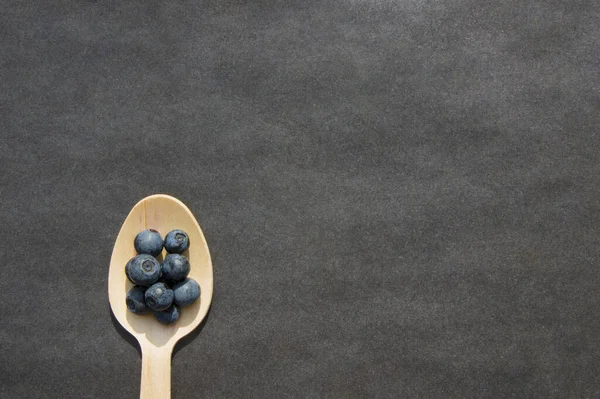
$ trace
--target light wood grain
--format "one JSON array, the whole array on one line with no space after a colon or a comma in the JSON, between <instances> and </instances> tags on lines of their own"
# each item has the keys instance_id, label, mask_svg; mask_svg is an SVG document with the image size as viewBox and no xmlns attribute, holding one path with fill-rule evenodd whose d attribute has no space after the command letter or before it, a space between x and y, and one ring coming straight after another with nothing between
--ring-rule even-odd
<instances>
[{"instance_id":1,"label":"light wood grain","mask_svg":"<svg viewBox=\"0 0 600 399\"><path fill-rule=\"evenodd\" d=\"M141 399L170 399L171 357L174 346L179 339L188 334L201 323L208 311L212 299L213 287L213 273L210 255L202 230L192 213L182 202L171 196L159 194L146 197L135 205L127 217L119 233L113 251L109 270L108 287L110 305L115 316L122 326L138 340L142 353ZM135 237L139 232L151 228L159 231L163 237L172 229L182 229L188 233L190 240L190 248L184 254L190 260L191 268L189 276L197 281L201 288L201 298L193 304L182 309L180 318L175 324L168 326L160 324L151 314L142 316L128 312L126 304L126 293L133 285L127 280L124 270L126 262L136 255L133 243ZM164 250L158 261L167 254Z\"/></svg>"}]
</instances>

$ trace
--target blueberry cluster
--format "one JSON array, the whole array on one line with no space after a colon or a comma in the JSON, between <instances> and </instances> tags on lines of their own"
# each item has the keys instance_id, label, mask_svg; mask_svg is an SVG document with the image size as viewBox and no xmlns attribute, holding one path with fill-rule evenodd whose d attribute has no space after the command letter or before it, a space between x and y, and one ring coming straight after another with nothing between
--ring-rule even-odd
<instances>
[{"instance_id":1,"label":"blueberry cluster","mask_svg":"<svg viewBox=\"0 0 600 399\"><path fill-rule=\"evenodd\" d=\"M134 241L134 245L138 255L130 260L125 267L125 272L128 278L135 286L128 291L126 298L126 303L129 310L136 314L146 314L153 310L156 319L163 324L171 324L176 322L180 315L180 308L190 305L200 297L200 285L194 280L187 277L190 271L190 264L187 258L182 254L188 249L190 244L188 234L181 230L174 230L168 233L164 240L158 231L151 229L143 231L137 235ZM168 253L161 265L156 258L162 251L163 246Z\"/></svg>"}]
</instances>

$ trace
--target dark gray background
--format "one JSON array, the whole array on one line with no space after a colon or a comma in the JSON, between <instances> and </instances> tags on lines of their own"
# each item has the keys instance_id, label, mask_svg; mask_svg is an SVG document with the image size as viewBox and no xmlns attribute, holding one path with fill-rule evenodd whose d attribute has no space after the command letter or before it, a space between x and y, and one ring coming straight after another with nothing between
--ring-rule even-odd
<instances>
[{"instance_id":1,"label":"dark gray background","mask_svg":"<svg viewBox=\"0 0 600 399\"><path fill-rule=\"evenodd\" d=\"M600 3L596 1L367 0L327 1L94 1L1 2L0 252L2 256L0 397L5 398L135 398L139 394L140 356L112 324L107 299L107 275L112 246L126 214L137 201L151 193L170 193L192 208L204 230L214 260L215 296L208 320L196 338L179 349L173 359L173 398L281 398L487 397L594 398L600 393L600 272L600 137Z\"/></svg>"}]
</instances>

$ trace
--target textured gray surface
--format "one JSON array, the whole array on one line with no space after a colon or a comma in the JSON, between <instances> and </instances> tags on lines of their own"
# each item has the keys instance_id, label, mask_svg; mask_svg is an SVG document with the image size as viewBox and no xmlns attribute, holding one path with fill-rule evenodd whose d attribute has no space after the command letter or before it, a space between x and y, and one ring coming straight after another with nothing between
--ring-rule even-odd
<instances>
[{"instance_id":1,"label":"textured gray surface","mask_svg":"<svg viewBox=\"0 0 600 399\"><path fill-rule=\"evenodd\" d=\"M130 208L146 195L163 191L180 198L193 210L205 231L214 261L216 296L204 330L173 357L173 398L555 397L594 398L600 391L600 271L600 135L600 3L596 1L420 1L219 1L1 2L0 251L2 255L0 397L5 398L137 398L141 358L111 323L106 290L108 264L115 237Z\"/></svg>"}]
</instances>

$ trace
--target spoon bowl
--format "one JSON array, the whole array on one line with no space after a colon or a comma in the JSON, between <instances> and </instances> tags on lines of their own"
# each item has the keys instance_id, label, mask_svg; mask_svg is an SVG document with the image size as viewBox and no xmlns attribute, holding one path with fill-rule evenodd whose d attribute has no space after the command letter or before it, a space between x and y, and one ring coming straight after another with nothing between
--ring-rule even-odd
<instances>
[{"instance_id":1,"label":"spoon bowl","mask_svg":"<svg viewBox=\"0 0 600 399\"><path fill-rule=\"evenodd\" d=\"M140 398L145 399L170 398L171 358L173 348L178 340L190 333L200 324L207 314L212 299L213 287L213 274L211 258L202 230L191 212L180 200L167 195L159 194L144 198L133 207L122 226L114 246L109 271L108 286L109 300L114 316L123 327L138 340L142 353L142 377ZM199 283L201 290L200 299L191 305L181 309L180 319L172 325L161 325L152 314L138 315L128 311L126 304L126 294L133 285L126 277L124 269L127 262L137 254L133 244L136 234L150 228L157 230L164 237L170 230L179 229L186 231L190 240L190 247L184 254L190 261L191 268L189 276ZM157 258L160 262L166 254L165 250Z\"/></svg>"}]
</instances>

